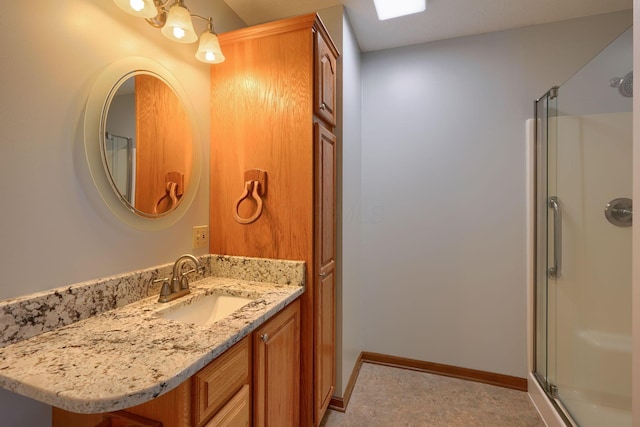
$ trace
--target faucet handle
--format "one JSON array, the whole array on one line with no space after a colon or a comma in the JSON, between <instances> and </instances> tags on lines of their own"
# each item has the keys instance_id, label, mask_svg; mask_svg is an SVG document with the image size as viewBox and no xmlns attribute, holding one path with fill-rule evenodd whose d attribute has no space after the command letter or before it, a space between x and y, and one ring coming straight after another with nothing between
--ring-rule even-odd
<instances>
[{"instance_id":1,"label":"faucet handle","mask_svg":"<svg viewBox=\"0 0 640 427\"><path fill-rule=\"evenodd\" d=\"M155 284L161 282L162 282L162 286L160 292L160 300L162 300L164 296L165 297L166 297L171 294L170 284L168 278L160 278L162 279L158 279L152 280L152 283Z\"/></svg>"},{"instance_id":2,"label":"faucet handle","mask_svg":"<svg viewBox=\"0 0 640 427\"><path fill-rule=\"evenodd\" d=\"M185 276L187 275L182 275L180 279L180 290L182 290L189 289L189 282L188 277Z\"/></svg>"},{"instance_id":3,"label":"faucet handle","mask_svg":"<svg viewBox=\"0 0 640 427\"><path fill-rule=\"evenodd\" d=\"M204 276L206 272L205 266L201 264L200 264L195 267L196 274L201 274L204 278Z\"/></svg>"},{"instance_id":4,"label":"faucet handle","mask_svg":"<svg viewBox=\"0 0 640 427\"><path fill-rule=\"evenodd\" d=\"M203 266L198 266L195 268L193 268L186 271L180 273L180 277L183 277L191 273L201 274L203 277L206 272L205 267Z\"/></svg>"},{"instance_id":5,"label":"faucet handle","mask_svg":"<svg viewBox=\"0 0 640 427\"><path fill-rule=\"evenodd\" d=\"M189 274L197 271L198 270L194 268L186 271L181 272L180 275L181 278L184 277Z\"/></svg>"},{"instance_id":6,"label":"faucet handle","mask_svg":"<svg viewBox=\"0 0 640 427\"><path fill-rule=\"evenodd\" d=\"M164 285L164 283L169 281L169 279L165 277L166 278L153 279L151 283L154 284L162 282Z\"/></svg>"}]
</instances>

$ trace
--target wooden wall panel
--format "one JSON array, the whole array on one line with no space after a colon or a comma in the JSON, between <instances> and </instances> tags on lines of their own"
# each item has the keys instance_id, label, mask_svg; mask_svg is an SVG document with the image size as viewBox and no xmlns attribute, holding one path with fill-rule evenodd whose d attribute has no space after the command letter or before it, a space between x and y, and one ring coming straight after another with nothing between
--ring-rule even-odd
<instances>
[{"instance_id":1,"label":"wooden wall panel","mask_svg":"<svg viewBox=\"0 0 640 427\"><path fill-rule=\"evenodd\" d=\"M313 189L312 146L309 142L312 135L312 63L298 60L312 54L311 33L307 38L296 32L223 46L226 58L225 63L212 67L211 190L210 208L211 252L218 253L286 259L307 259L311 253L313 210ZM256 222L246 225L238 224L233 218L233 209L244 188L244 172L250 169L261 169L267 171L268 181L262 216ZM249 216L250 203L242 203L240 213ZM275 54L279 61L272 60Z\"/></svg>"},{"instance_id":2,"label":"wooden wall panel","mask_svg":"<svg viewBox=\"0 0 640 427\"><path fill-rule=\"evenodd\" d=\"M135 204L137 209L147 213L153 213L156 204L160 198L166 194L165 174L169 172L178 172L184 175L184 187L188 186L189 179L191 172L193 153L191 124L181 101L171 88L159 79L153 76L140 74L136 76L136 146L137 150L136 163L136 199Z\"/></svg>"}]
</instances>

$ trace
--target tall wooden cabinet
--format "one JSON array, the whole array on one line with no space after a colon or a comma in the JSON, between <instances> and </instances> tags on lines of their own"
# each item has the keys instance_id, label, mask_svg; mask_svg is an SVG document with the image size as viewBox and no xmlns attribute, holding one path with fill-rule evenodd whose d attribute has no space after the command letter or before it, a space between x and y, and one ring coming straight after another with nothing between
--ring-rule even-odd
<instances>
[{"instance_id":1,"label":"tall wooden cabinet","mask_svg":"<svg viewBox=\"0 0 640 427\"><path fill-rule=\"evenodd\" d=\"M336 117L336 62L338 53L318 15L312 14L225 33L218 36L227 61L211 67L210 252L214 253L307 261L306 292L301 298L301 317L300 426L319 425L333 393L335 384L335 214L336 139L333 133ZM262 199L262 213L254 223L242 224L234 220L234 211L243 219L252 216L259 204L250 197L238 204L245 187L245 172L252 169L266 170L267 178Z\"/></svg>"}]
</instances>

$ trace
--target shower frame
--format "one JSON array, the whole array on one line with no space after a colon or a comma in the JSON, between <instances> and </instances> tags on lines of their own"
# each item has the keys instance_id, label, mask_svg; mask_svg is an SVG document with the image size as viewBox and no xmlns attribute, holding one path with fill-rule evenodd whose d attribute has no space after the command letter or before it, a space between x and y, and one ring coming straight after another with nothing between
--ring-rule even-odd
<instances>
[{"instance_id":1,"label":"shower frame","mask_svg":"<svg viewBox=\"0 0 640 427\"><path fill-rule=\"evenodd\" d=\"M533 177L532 184L532 239L531 246L534 258L532 271L533 285L532 308L533 333L532 340L532 372L534 379L539 385L557 414L566 426L576 426L576 424L558 399L556 385L549 382L548 377L544 376L540 369L541 365L539 358L540 344L538 327L541 321L544 322L544 335L545 343L544 347L545 359L543 370L548 374L548 333L548 290L544 289L544 297L547 301L546 305L542 308L539 300L541 268L537 260L542 259L549 260L546 245L541 245L539 235L542 228L546 230L548 222L548 210L553 197L556 207L558 202L556 198L547 194L547 174L541 173L541 168L547 169L548 163L548 145L543 141L548 141L550 131L555 135L554 130L549 128L549 111L556 111L555 105L551 110L548 102L557 100L559 92L559 86L554 86L533 102L534 114L532 137L533 141L532 166ZM546 261L543 269L545 275L558 273L551 273L551 269L558 269L558 263L556 259L553 267L548 267ZM544 118L540 118L540 111L539 107L541 102L546 102L544 110L547 114ZM544 188L544 204L539 196L541 188ZM544 227L540 226L543 212L545 212L544 219ZM545 316L541 316L540 309L545 309ZM544 156L545 160L543 165L540 159Z\"/></svg>"}]
</instances>

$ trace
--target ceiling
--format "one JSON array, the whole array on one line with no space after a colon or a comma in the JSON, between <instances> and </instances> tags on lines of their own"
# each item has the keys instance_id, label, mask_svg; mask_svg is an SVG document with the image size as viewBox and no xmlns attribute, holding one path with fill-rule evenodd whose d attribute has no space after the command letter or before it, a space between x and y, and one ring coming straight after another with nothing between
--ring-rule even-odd
<instances>
[{"instance_id":1,"label":"ceiling","mask_svg":"<svg viewBox=\"0 0 640 427\"><path fill-rule=\"evenodd\" d=\"M496 31L629 9L633 7L633 0L427 0L427 10L422 13L384 21L378 21L372 0L224 0L249 26L274 20L312 12L339 5L344 5L362 51L366 52L450 38Z\"/></svg>"}]
</instances>

